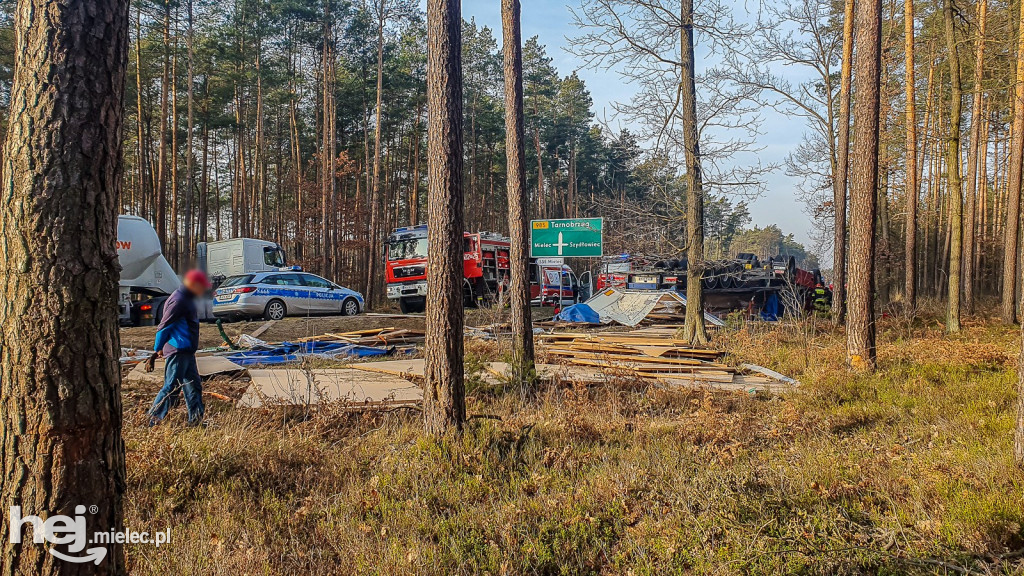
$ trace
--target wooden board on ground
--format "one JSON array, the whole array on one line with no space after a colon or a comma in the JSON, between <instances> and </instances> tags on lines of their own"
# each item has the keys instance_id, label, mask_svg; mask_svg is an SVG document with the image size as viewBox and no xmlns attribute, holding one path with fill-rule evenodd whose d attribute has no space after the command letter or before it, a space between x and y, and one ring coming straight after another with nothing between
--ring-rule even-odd
<instances>
[{"instance_id":1,"label":"wooden board on ground","mask_svg":"<svg viewBox=\"0 0 1024 576\"><path fill-rule=\"evenodd\" d=\"M278 321L275 320L269 320L263 324L250 334L251 337L256 338L260 336L265 332Z\"/></svg>"},{"instance_id":2,"label":"wooden board on ground","mask_svg":"<svg viewBox=\"0 0 1024 576\"><path fill-rule=\"evenodd\" d=\"M294 369L269 369L265 370L250 370L252 383L238 404L239 407L298 406L332 403L343 403L345 407L354 409L365 408L416 406L422 402L422 389L405 379L386 374L369 374L364 371L352 369L327 369L306 371Z\"/></svg>"},{"instance_id":3,"label":"wooden board on ground","mask_svg":"<svg viewBox=\"0 0 1024 576\"><path fill-rule=\"evenodd\" d=\"M349 367L358 370L406 378L414 378L422 380L425 376L425 360L421 358L417 359L397 360L351 364Z\"/></svg>"},{"instance_id":4,"label":"wooden board on ground","mask_svg":"<svg viewBox=\"0 0 1024 576\"><path fill-rule=\"evenodd\" d=\"M795 387L800 386L800 382L773 370L758 365L750 364L740 364L741 369L757 373L762 375L768 379L774 380Z\"/></svg>"},{"instance_id":5,"label":"wooden board on ground","mask_svg":"<svg viewBox=\"0 0 1024 576\"><path fill-rule=\"evenodd\" d=\"M204 378L218 374L242 371L243 367L221 356L202 356L196 358L199 374ZM145 372L145 362L141 362L127 375L127 380L133 382L156 384L164 384L166 360L160 359L154 363L154 370L150 372Z\"/></svg>"},{"instance_id":6,"label":"wooden board on ground","mask_svg":"<svg viewBox=\"0 0 1024 576\"><path fill-rule=\"evenodd\" d=\"M609 378L598 369L579 366L571 366L555 364L539 364L535 366L539 378L546 381L559 380L569 382L598 383L607 382ZM503 362L492 362L487 364L486 368L488 372L506 381L510 380L510 364Z\"/></svg>"},{"instance_id":7,"label":"wooden board on ground","mask_svg":"<svg viewBox=\"0 0 1024 576\"><path fill-rule=\"evenodd\" d=\"M425 334L422 330L400 329L392 327L372 329L338 333L330 332L297 340L297 342L322 341L333 341L361 345L371 346L423 342Z\"/></svg>"},{"instance_id":8,"label":"wooden board on ground","mask_svg":"<svg viewBox=\"0 0 1024 576\"><path fill-rule=\"evenodd\" d=\"M717 382L703 376L697 375L690 377L675 375L671 377L659 376L658 381L666 387L671 387L695 389L709 389L731 391L754 392L779 392L793 388L785 384L765 378L739 375L735 375L730 382Z\"/></svg>"}]
</instances>

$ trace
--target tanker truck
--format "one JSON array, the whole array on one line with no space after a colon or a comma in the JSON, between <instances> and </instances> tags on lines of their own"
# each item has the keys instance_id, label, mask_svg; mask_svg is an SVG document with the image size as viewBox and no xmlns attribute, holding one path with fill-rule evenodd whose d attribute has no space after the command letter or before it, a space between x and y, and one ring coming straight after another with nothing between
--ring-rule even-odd
<instances>
[{"instance_id":1,"label":"tanker truck","mask_svg":"<svg viewBox=\"0 0 1024 576\"><path fill-rule=\"evenodd\" d=\"M119 261L122 268L119 286L119 321L122 326L144 326L157 324L161 317L164 303L169 295L181 285L179 278L163 254L157 233L148 221L137 216L121 215L118 220L117 245ZM228 276L284 269L288 269L284 251L277 243L251 238L237 238L206 243L202 242L197 245L197 266L208 273L216 286ZM200 320L214 320L211 298L203 298L198 304Z\"/></svg>"},{"instance_id":2,"label":"tanker truck","mask_svg":"<svg viewBox=\"0 0 1024 576\"><path fill-rule=\"evenodd\" d=\"M180 286L181 282L168 261L164 257L156 231L148 221L138 216L120 215L118 219L117 238L117 249L121 272L119 286L119 321L122 326L134 326L153 325L157 323L164 303L169 295Z\"/></svg>"}]
</instances>

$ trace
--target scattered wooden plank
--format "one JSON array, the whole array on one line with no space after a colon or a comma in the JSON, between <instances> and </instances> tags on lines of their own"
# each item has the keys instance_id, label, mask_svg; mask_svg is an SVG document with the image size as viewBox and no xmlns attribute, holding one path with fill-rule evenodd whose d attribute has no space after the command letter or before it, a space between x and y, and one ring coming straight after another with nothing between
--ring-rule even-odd
<instances>
[{"instance_id":1,"label":"scattered wooden plank","mask_svg":"<svg viewBox=\"0 0 1024 576\"><path fill-rule=\"evenodd\" d=\"M244 371L245 368L221 356L200 356L196 358L198 371L201 377L206 378L218 374ZM126 377L127 381L160 385L164 383L166 360L158 359L154 364L154 370L150 372L145 372L145 362L140 362Z\"/></svg>"},{"instance_id":2,"label":"scattered wooden plank","mask_svg":"<svg viewBox=\"0 0 1024 576\"><path fill-rule=\"evenodd\" d=\"M559 380L569 382L580 382L587 383L606 382L609 378L599 370L578 366L572 366L553 364L538 364L535 366L539 379L547 381ZM485 365L488 372L506 381L510 380L510 364L503 362L492 362Z\"/></svg>"},{"instance_id":3,"label":"scattered wooden plank","mask_svg":"<svg viewBox=\"0 0 1024 576\"><path fill-rule=\"evenodd\" d=\"M251 337L257 338L263 334L278 321L274 320L269 320L263 324L250 334Z\"/></svg>"},{"instance_id":4,"label":"scattered wooden plank","mask_svg":"<svg viewBox=\"0 0 1024 576\"><path fill-rule=\"evenodd\" d=\"M425 376L425 360L421 358L417 359L397 360L352 364L348 367L361 371L378 373L405 378L414 378L422 380Z\"/></svg>"},{"instance_id":5,"label":"scattered wooden plank","mask_svg":"<svg viewBox=\"0 0 1024 576\"><path fill-rule=\"evenodd\" d=\"M740 365L740 368L746 370L759 373L771 379L793 386L800 386L800 382L773 370L754 364L745 363Z\"/></svg>"},{"instance_id":6,"label":"scattered wooden plank","mask_svg":"<svg viewBox=\"0 0 1024 576\"><path fill-rule=\"evenodd\" d=\"M659 377L657 381L669 387L674 387L696 389L711 389L748 392L755 391L781 391L790 387L776 382L769 382L759 379L751 379L738 374L731 382L713 382L699 376L689 377Z\"/></svg>"},{"instance_id":7,"label":"scattered wooden plank","mask_svg":"<svg viewBox=\"0 0 1024 576\"><path fill-rule=\"evenodd\" d=\"M357 409L383 407L416 406L422 402L422 390L405 379L385 374L368 374L364 371L349 369L333 369L308 371L293 369L272 369L268 370L250 370L252 383L239 402L237 406L253 408L272 406L314 405L328 403L342 403L347 408Z\"/></svg>"},{"instance_id":8,"label":"scattered wooden plank","mask_svg":"<svg viewBox=\"0 0 1024 576\"><path fill-rule=\"evenodd\" d=\"M549 349L548 353L556 356L594 360L601 360L635 362L684 366L724 367L727 365L709 362L697 359L678 357L655 357L638 354L606 353L599 353L560 349Z\"/></svg>"}]
</instances>

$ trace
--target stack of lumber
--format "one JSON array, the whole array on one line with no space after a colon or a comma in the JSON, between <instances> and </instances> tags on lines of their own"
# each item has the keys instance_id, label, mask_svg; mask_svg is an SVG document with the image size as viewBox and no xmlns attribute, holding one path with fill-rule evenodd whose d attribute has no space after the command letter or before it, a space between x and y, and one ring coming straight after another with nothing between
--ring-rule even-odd
<instances>
[{"instance_id":1,"label":"stack of lumber","mask_svg":"<svg viewBox=\"0 0 1024 576\"><path fill-rule=\"evenodd\" d=\"M702 386L736 390L765 389L788 386L789 383L761 374L751 375L737 373L737 369L721 362L724 352L718 350L693 348L684 341L667 336L653 335L645 330L635 332L615 333L577 333L569 332L538 335L538 340L547 346L548 355L565 364L598 368L606 373L654 380L660 385L685 387Z\"/></svg>"},{"instance_id":2,"label":"stack of lumber","mask_svg":"<svg viewBox=\"0 0 1024 576\"><path fill-rule=\"evenodd\" d=\"M329 333L297 340L300 343L313 341L330 342L342 342L365 346L387 346L397 344L403 344L423 342L425 335L424 331L411 329L400 329L392 327L386 327L338 333Z\"/></svg>"}]
</instances>

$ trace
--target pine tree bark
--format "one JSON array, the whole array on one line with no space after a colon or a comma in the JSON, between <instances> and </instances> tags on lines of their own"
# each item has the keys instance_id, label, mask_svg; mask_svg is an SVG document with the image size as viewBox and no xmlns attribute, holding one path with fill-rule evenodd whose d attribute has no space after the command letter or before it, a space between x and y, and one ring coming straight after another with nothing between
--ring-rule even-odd
<instances>
[{"instance_id":1,"label":"pine tree bark","mask_svg":"<svg viewBox=\"0 0 1024 576\"><path fill-rule=\"evenodd\" d=\"M419 209L420 199L419 192L421 176L420 177L421 155L421 134L420 123L422 115L422 102L417 108L413 127L412 131L415 142L413 168L410 186L409 205L409 216L408 225L413 226L418 225L420 216Z\"/></svg>"},{"instance_id":2,"label":"pine tree bark","mask_svg":"<svg viewBox=\"0 0 1024 576\"><path fill-rule=\"evenodd\" d=\"M918 168L916 99L915 59L914 55L915 33L914 0L905 0L904 13L905 23L905 81L906 179L906 215L904 267L905 274L904 283L904 299L907 309L912 311L916 308L917 294L917 257L917 211L920 194L920 180Z\"/></svg>"},{"instance_id":3,"label":"pine tree bark","mask_svg":"<svg viewBox=\"0 0 1024 576\"><path fill-rule=\"evenodd\" d=\"M136 106L137 152L138 188L143 208L142 213L145 214L145 209L149 204L150 189L147 185L150 170L148 164L149 152L144 134L143 90L141 60L142 45L141 24L141 7L136 4L136 48L135 52L136 84Z\"/></svg>"},{"instance_id":4,"label":"pine tree bark","mask_svg":"<svg viewBox=\"0 0 1024 576\"><path fill-rule=\"evenodd\" d=\"M701 159L698 139L696 107L695 65L693 29L694 25L693 0L681 0L681 80L680 85L684 146L687 176L687 256L688 260L687 283L687 303L683 338L693 345L703 345L709 341L705 325L702 286L702 278L705 267L704 254L704 196Z\"/></svg>"},{"instance_id":5,"label":"pine tree bark","mask_svg":"<svg viewBox=\"0 0 1024 576\"><path fill-rule=\"evenodd\" d=\"M525 137L523 101L523 80L520 0L502 0L507 176L508 222L511 241L510 256L511 285L510 292L512 343L512 382L523 390L532 389L534 382L534 346L530 303L528 217L529 202L526 186L525 163Z\"/></svg>"},{"instance_id":6,"label":"pine tree bark","mask_svg":"<svg viewBox=\"0 0 1024 576\"><path fill-rule=\"evenodd\" d=\"M195 255L192 248L194 239L193 227L194 175L194 164L193 145L195 113L194 106L194 41L193 8L192 0L186 0L186 7L187 29L186 33L187 55L186 85L187 111L185 145L186 164L185 169L185 185L183 231L184 244L181 248L187 261L192 261Z\"/></svg>"},{"instance_id":7,"label":"pine tree bark","mask_svg":"<svg viewBox=\"0 0 1024 576\"><path fill-rule=\"evenodd\" d=\"M1024 2L1020 9L1020 18L1017 59L1016 80L1014 95L1014 114L1011 156L1009 170L1008 195L1019 209L1024 162ZM1015 433L1015 455L1018 465L1024 468L1024 369L1020 367L1017 391L1017 423ZM1015 311L1016 306L1015 297L1012 292L1009 296L1004 293L1004 321L1006 312L1005 303L1007 298L1014 300L1011 304L1011 311ZM1017 228L1019 223L1016 218L1007 222L1007 228ZM1020 366L1024 367L1024 344L1022 344ZM1019 210L1014 210L1012 214L1019 217ZM1024 337L1024 324L1021 325L1022 337Z\"/></svg>"},{"instance_id":8,"label":"pine tree bark","mask_svg":"<svg viewBox=\"0 0 1024 576\"><path fill-rule=\"evenodd\" d=\"M964 225L962 259L963 278L962 287L962 299L964 311L969 314L973 312L975 296L975 259L976 252L981 250L976 247L976 222L978 206L978 185L979 153L982 146L982 118L983 108L982 85L984 66L984 48L987 13L987 0L979 0L977 30L974 86L972 96L971 132L967 164L967 187L965 198Z\"/></svg>"},{"instance_id":9,"label":"pine tree bark","mask_svg":"<svg viewBox=\"0 0 1024 576\"><path fill-rule=\"evenodd\" d=\"M372 307L376 304L377 268L377 263L380 256L379 248L381 237L380 228L381 194L380 189L381 143L383 102L384 31L387 15L386 0L378 0L377 5L378 15L377 46L377 70L373 164L373 175L370 199L370 236L365 298L368 305Z\"/></svg>"},{"instance_id":10,"label":"pine tree bark","mask_svg":"<svg viewBox=\"0 0 1024 576\"><path fill-rule=\"evenodd\" d=\"M852 149L850 196L851 201L848 310L847 323L847 355L849 364L856 370L873 370L876 363L874 308L875 292L874 256L876 240L875 227L877 207L881 51L881 0L861 0L856 7L856 36L859 44L854 63L857 70L855 90L858 97L853 106L855 140Z\"/></svg>"},{"instance_id":11,"label":"pine tree bark","mask_svg":"<svg viewBox=\"0 0 1024 576\"><path fill-rule=\"evenodd\" d=\"M180 241L178 224L180 215L179 190L179 166L178 161L179 147L178 136L179 130L178 109L178 75L177 71L178 57L178 12L176 7L174 13L174 40L172 50L170 85L171 94L170 117L170 124L171 142L169 151L170 203L168 238L168 245L164 245L164 250L173 268L180 268Z\"/></svg>"},{"instance_id":12,"label":"pine tree bark","mask_svg":"<svg viewBox=\"0 0 1024 576\"><path fill-rule=\"evenodd\" d=\"M833 258L833 289L832 318L837 325L845 322L847 285L847 197L849 162L851 90L854 40L853 35L855 0L846 0L844 9L843 48L841 71L836 174L833 179L834 237Z\"/></svg>"},{"instance_id":13,"label":"pine tree bark","mask_svg":"<svg viewBox=\"0 0 1024 576\"><path fill-rule=\"evenodd\" d=\"M119 192L122 184L122 127L128 39L128 1L96 0L89 2L54 2L47 0L20 0L15 25L17 41L10 121L3 157L5 179L0 200L0 291L0 503L21 506L23 515L84 515L88 531L122 530L122 501L126 485L121 405L117 305L118 264L115 246ZM19 545L10 544L9 523L0 521L0 575L124 575L123 546L112 544L100 565L65 562L47 553L48 546L32 544L31 535ZM97 506L96 514L76 514L76 506Z\"/></svg>"},{"instance_id":14,"label":"pine tree bark","mask_svg":"<svg viewBox=\"0 0 1024 576\"><path fill-rule=\"evenodd\" d=\"M1020 208L1022 189L1022 168L1024 168L1024 4L1020 10L1020 17L1016 64L1016 80L1013 95L1013 121L1011 131L1011 142L1007 171L1007 213L1004 235L1002 296L1001 307L1001 318L1007 325L1016 322L1018 305L1017 290L1021 280L1018 276L1018 247L1020 227Z\"/></svg>"},{"instance_id":15,"label":"pine tree bark","mask_svg":"<svg viewBox=\"0 0 1024 576\"><path fill-rule=\"evenodd\" d=\"M166 184L167 160L168 101L170 77L170 0L164 0L163 41L164 52L161 85L160 126L159 133L159 148L157 162L157 178L155 227L161 246L167 248L167 188Z\"/></svg>"},{"instance_id":16,"label":"pine tree bark","mask_svg":"<svg viewBox=\"0 0 1024 576\"><path fill-rule=\"evenodd\" d=\"M961 284L963 276L963 194L962 190L960 136L962 116L962 95L960 65L955 33L955 27L952 0L944 0L943 9L948 62L950 69L951 91L950 116L946 150L947 160L946 170L950 228L949 247L947 330L950 334L960 332L961 298Z\"/></svg>"},{"instance_id":17,"label":"pine tree bark","mask_svg":"<svg viewBox=\"0 0 1024 576\"><path fill-rule=\"evenodd\" d=\"M463 241L463 164L461 30L461 0L427 0L428 61L427 74L428 119L428 264L429 276L426 315L424 420L426 432L436 435L462 430L466 417L464 378Z\"/></svg>"}]
</instances>

